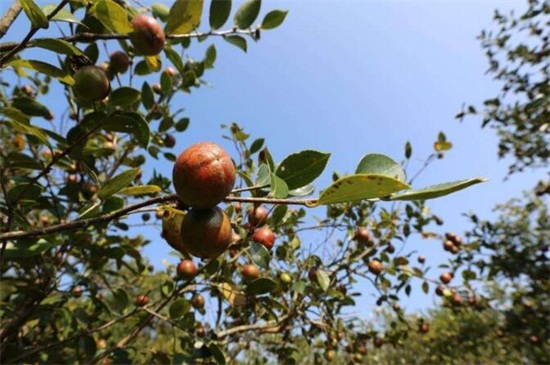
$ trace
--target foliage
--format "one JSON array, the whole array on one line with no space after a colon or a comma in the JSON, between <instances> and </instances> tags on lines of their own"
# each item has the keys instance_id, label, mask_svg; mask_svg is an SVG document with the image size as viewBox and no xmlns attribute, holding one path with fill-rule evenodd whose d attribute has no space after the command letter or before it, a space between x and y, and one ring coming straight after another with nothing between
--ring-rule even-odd
<instances>
[{"instance_id":1,"label":"foliage","mask_svg":"<svg viewBox=\"0 0 550 365\"><path fill-rule=\"evenodd\" d=\"M527 10L521 15L512 14L506 15L496 9L494 19L498 29L494 31L483 31L479 37L490 64L488 71L494 78L502 83L501 91L496 97L484 101L482 127L489 126L497 131L500 141L499 146L499 157L512 156L514 161L509 168L510 173L520 172L527 167L547 167L550 156L550 29L550 4L545 0L529 0ZM456 116L461 119L467 114L479 114L474 106L470 106Z\"/></svg>"}]
</instances>

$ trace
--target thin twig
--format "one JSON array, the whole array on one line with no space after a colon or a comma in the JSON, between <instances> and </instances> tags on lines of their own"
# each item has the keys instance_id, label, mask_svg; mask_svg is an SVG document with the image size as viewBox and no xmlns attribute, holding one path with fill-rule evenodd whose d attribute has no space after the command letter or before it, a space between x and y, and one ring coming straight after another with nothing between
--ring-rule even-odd
<instances>
[{"instance_id":1,"label":"thin twig","mask_svg":"<svg viewBox=\"0 0 550 365\"><path fill-rule=\"evenodd\" d=\"M0 21L0 40L5 35L22 10L22 6L18 0L14 0L13 2L4 15Z\"/></svg>"}]
</instances>

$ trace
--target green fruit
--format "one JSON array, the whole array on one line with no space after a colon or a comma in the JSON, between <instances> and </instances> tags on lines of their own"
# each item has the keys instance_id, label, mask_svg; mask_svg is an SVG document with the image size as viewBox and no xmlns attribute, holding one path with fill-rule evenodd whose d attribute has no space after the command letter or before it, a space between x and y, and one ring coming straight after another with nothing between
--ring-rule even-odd
<instances>
[{"instance_id":1,"label":"green fruit","mask_svg":"<svg viewBox=\"0 0 550 365\"><path fill-rule=\"evenodd\" d=\"M77 98L87 101L99 101L105 99L108 95L110 91L110 82L105 72L100 68L96 66L85 66L77 71L74 76L74 81L73 90Z\"/></svg>"},{"instance_id":2,"label":"green fruit","mask_svg":"<svg viewBox=\"0 0 550 365\"><path fill-rule=\"evenodd\" d=\"M173 183L177 194L180 200L185 204L191 207L202 208L208 208L216 206L230 193L234 186L236 177L236 172L235 167L229 155L219 146L213 143L207 142L202 142L191 146L182 152L178 157L174 165L173 172Z\"/></svg>"},{"instance_id":3,"label":"green fruit","mask_svg":"<svg viewBox=\"0 0 550 365\"><path fill-rule=\"evenodd\" d=\"M231 243L232 235L232 228L228 217L224 211L217 207L203 210L193 209L189 211L183 220L180 231L182 244L185 251L194 256L201 258L212 258L216 257L225 251Z\"/></svg>"},{"instance_id":4,"label":"green fruit","mask_svg":"<svg viewBox=\"0 0 550 365\"><path fill-rule=\"evenodd\" d=\"M163 50L165 43L165 34L159 23L153 18L143 14L139 14L133 18L132 22L133 32L128 35L136 53L137 54L150 56L159 54Z\"/></svg>"},{"instance_id":5,"label":"green fruit","mask_svg":"<svg viewBox=\"0 0 550 365\"><path fill-rule=\"evenodd\" d=\"M185 254L186 252L183 246L182 240L180 232L181 226L184 219L185 213L183 212L179 213L170 209L169 211L163 211L162 220L162 233L161 235L167 242L171 247L180 252Z\"/></svg>"}]
</instances>

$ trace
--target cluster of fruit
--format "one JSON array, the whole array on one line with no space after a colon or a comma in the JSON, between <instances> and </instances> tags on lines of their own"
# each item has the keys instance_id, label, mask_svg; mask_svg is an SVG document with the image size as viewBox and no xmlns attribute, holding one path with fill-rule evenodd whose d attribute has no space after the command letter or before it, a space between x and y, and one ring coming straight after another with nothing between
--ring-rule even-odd
<instances>
[{"instance_id":1,"label":"cluster of fruit","mask_svg":"<svg viewBox=\"0 0 550 365\"><path fill-rule=\"evenodd\" d=\"M131 63L130 59L127 54L121 51L116 51L110 55L109 64L102 67L93 65L84 66L75 72L74 77L74 81L73 90L77 98L83 101L91 102L100 101L106 98L109 94L111 89L110 80L114 75L126 73ZM143 14L139 14L133 18L132 23L133 32L129 36L135 54L140 55L150 56L159 54L163 50L165 43L165 35L163 30L159 23L153 18Z\"/></svg>"},{"instance_id":2,"label":"cluster of fruit","mask_svg":"<svg viewBox=\"0 0 550 365\"><path fill-rule=\"evenodd\" d=\"M453 254L457 254L460 250L462 243L462 239L455 234L449 232L445 234L445 239L443 243L443 247L445 251L451 252Z\"/></svg>"}]
</instances>

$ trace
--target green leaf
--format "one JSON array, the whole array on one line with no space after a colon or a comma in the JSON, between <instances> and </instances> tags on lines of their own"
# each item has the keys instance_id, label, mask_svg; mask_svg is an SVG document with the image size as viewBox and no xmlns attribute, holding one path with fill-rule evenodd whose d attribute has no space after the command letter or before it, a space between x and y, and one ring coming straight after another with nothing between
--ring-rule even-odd
<instances>
[{"instance_id":1,"label":"green leaf","mask_svg":"<svg viewBox=\"0 0 550 365\"><path fill-rule=\"evenodd\" d=\"M181 298L181 299L176 300L170 305L169 310L169 314L171 319L178 319L182 317L189 312L190 308L190 303L185 299Z\"/></svg>"},{"instance_id":2,"label":"green leaf","mask_svg":"<svg viewBox=\"0 0 550 365\"><path fill-rule=\"evenodd\" d=\"M7 242L6 247L4 254L4 257L8 259L12 258L21 257L25 257L34 256L40 254L45 251L51 248L57 246L43 239L39 239L38 241L33 243L29 244L19 241L15 244L10 241Z\"/></svg>"},{"instance_id":3,"label":"green leaf","mask_svg":"<svg viewBox=\"0 0 550 365\"><path fill-rule=\"evenodd\" d=\"M276 175L275 174L271 174L270 184L271 190L271 196L274 198L285 198L288 196L288 192L289 190L287 185L285 181L280 178Z\"/></svg>"},{"instance_id":4,"label":"green leaf","mask_svg":"<svg viewBox=\"0 0 550 365\"><path fill-rule=\"evenodd\" d=\"M46 75L53 77L57 79L61 82L70 86L74 85L74 79L67 72L47 63L41 61L33 60L29 60L19 59L8 62L7 65L11 66L15 68L20 67L27 68Z\"/></svg>"},{"instance_id":5,"label":"green leaf","mask_svg":"<svg viewBox=\"0 0 550 365\"><path fill-rule=\"evenodd\" d=\"M259 266L264 269L268 269L269 267L270 256L269 252L266 248L266 247L261 244L256 243L252 242L250 246L250 253L253 261Z\"/></svg>"},{"instance_id":6,"label":"green leaf","mask_svg":"<svg viewBox=\"0 0 550 365\"><path fill-rule=\"evenodd\" d=\"M171 48L165 47L164 51L166 56L176 68L180 74L184 74L185 72L184 65L182 61L181 56L175 50Z\"/></svg>"},{"instance_id":7,"label":"green leaf","mask_svg":"<svg viewBox=\"0 0 550 365\"><path fill-rule=\"evenodd\" d=\"M410 186L404 182L392 178L387 176L374 174L358 174L344 177L334 182L331 186L324 190L317 201L312 202L311 206L351 202L366 199L381 198L404 189L410 188Z\"/></svg>"},{"instance_id":8,"label":"green leaf","mask_svg":"<svg viewBox=\"0 0 550 365\"><path fill-rule=\"evenodd\" d=\"M210 27L215 30L223 26L229 17L231 10L231 0L212 0L210 7L210 12L209 17Z\"/></svg>"},{"instance_id":9,"label":"green leaf","mask_svg":"<svg viewBox=\"0 0 550 365\"><path fill-rule=\"evenodd\" d=\"M60 39L46 38L42 39L38 39L32 43L34 46L45 49L55 52L59 54L72 55L83 55L84 53L79 49L70 43Z\"/></svg>"},{"instance_id":10,"label":"green leaf","mask_svg":"<svg viewBox=\"0 0 550 365\"><path fill-rule=\"evenodd\" d=\"M5 123L10 124L14 130L20 133L31 135L37 138L38 140L46 145L51 147L50 143L49 143L47 135L40 129L30 125L22 123L18 121L14 120L6 120ZM6 109L0 110L0 112L6 113Z\"/></svg>"},{"instance_id":11,"label":"green leaf","mask_svg":"<svg viewBox=\"0 0 550 365\"><path fill-rule=\"evenodd\" d=\"M303 187L296 189L290 190L289 193L290 196L299 197L307 196L313 194L314 190L315 192L315 187L312 185L310 184Z\"/></svg>"},{"instance_id":12,"label":"green leaf","mask_svg":"<svg viewBox=\"0 0 550 365\"><path fill-rule=\"evenodd\" d=\"M59 21L79 24L83 24L75 18L71 12L65 9L62 9L56 13L56 15L51 18L50 21ZM58 4L52 4L47 4L46 5L42 7L42 11L48 16L50 14L57 8Z\"/></svg>"},{"instance_id":13,"label":"green leaf","mask_svg":"<svg viewBox=\"0 0 550 365\"><path fill-rule=\"evenodd\" d=\"M224 40L233 45L239 48L245 52L246 54L247 50L247 44L246 39L240 36L236 35L232 36L228 36L223 38Z\"/></svg>"},{"instance_id":14,"label":"green leaf","mask_svg":"<svg viewBox=\"0 0 550 365\"><path fill-rule=\"evenodd\" d=\"M10 167L15 168L19 168L35 170L42 170L43 166L34 158L25 154L17 152L12 152L6 157Z\"/></svg>"},{"instance_id":15,"label":"green leaf","mask_svg":"<svg viewBox=\"0 0 550 365\"><path fill-rule=\"evenodd\" d=\"M109 97L109 104L115 106L119 106L124 107L132 105L140 100L141 94L139 91L130 87L121 87L113 91L112 91Z\"/></svg>"},{"instance_id":16,"label":"green leaf","mask_svg":"<svg viewBox=\"0 0 550 365\"><path fill-rule=\"evenodd\" d=\"M151 6L151 9L153 16L159 18L161 21L166 22L168 18L169 10L169 8L165 5L160 3L156 3Z\"/></svg>"},{"instance_id":17,"label":"green leaf","mask_svg":"<svg viewBox=\"0 0 550 365\"><path fill-rule=\"evenodd\" d=\"M421 189L414 190L412 189L390 195L387 200L424 200L431 199L447 195L466 188L473 185L487 181L485 178L471 178L457 181L434 185Z\"/></svg>"},{"instance_id":18,"label":"green leaf","mask_svg":"<svg viewBox=\"0 0 550 365\"><path fill-rule=\"evenodd\" d=\"M109 30L113 33L120 34L128 34L132 32L133 28L128 18L128 14L125 9L112 0L99 0L92 8L91 13Z\"/></svg>"},{"instance_id":19,"label":"green leaf","mask_svg":"<svg viewBox=\"0 0 550 365\"><path fill-rule=\"evenodd\" d=\"M251 154L258 152L263 146L265 141L264 138L261 138L254 140L249 149Z\"/></svg>"},{"instance_id":20,"label":"green leaf","mask_svg":"<svg viewBox=\"0 0 550 365\"><path fill-rule=\"evenodd\" d=\"M103 128L108 131L132 133L140 146L146 148L148 144L150 136L150 131L149 126L145 120L138 113L125 113L111 117L103 124Z\"/></svg>"},{"instance_id":21,"label":"green leaf","mask_svg":"<svg viewBox=\"0 0 550 365\"><path fill-rule=\"evenodd\" d=\"M422 289L425 294L428 294L429 290L429 286L428 282L424 282L422 285Z\"/></svg>"},{"instance_id":22,"label":"green leaf","mask_svg":"<svg viewBox=\"0 0 550 365\"><path fill-rule=\"evenodd\" d=\"M246 29L250 27L259 15L261 4L261 0L248 0L242 4L237 10L234 17L234 22L236 26L240 29Z\"/></svg>"},{"instance_id":23,"label":"green leaf","mask_svg":"<svg viewBox=\"0 0 550 365\"><path fill-rule=\"evenodd\" d=\"M314 181L324 170L330 157L330 153L324 153L317 151L309 150L305 150L298 153L292 154L286 157L277 168L276 175L285 181L289 189L296 189L307 185Z\"/></svg>"},{"instance_id":24,"label":"green leaf","mask_svg":"<svg viewBox=\"0 0 550 365\"><path fill-rule=\"evenodd\" d=\"M153 185L139 185L141 186L136 186L125 188L120 190L119 193L125 195L137 196L142 195L153 194L162 191L162 190L159 186Z\"/></svg>"},{"instance_id":25,"label":"green leaf","mask_svg":"<svg viewBox=\"0 0 550 365\"><path fill-rule=\"evenodd\" d=\"M135 168L123 172L109 180L98 192L98 197L103 200L113 195L129 185L133 181L140 171L140 168Z\"/></svg>"},{"instance_id":26,"label":"green leaf","mask_svg":"<svg viewBox=\"0 0 550 365\"><path fill-rule=\"evenodd\" d=\"M47 117L51 115L51 113L49 109L41 103L35 99L26 97L14 97L12 100L12 105L19 110L25 114L29 116L34 116Z\"/></svg>"},{"instance_id":27,"label":"green leaf","mask_svg":"<svg viewBox=\"0 0 550 365\"><path fill-rule=\"evenodd\" d=\"M214 65L217 55L216 49L214 43L207 48L204 61L205 68L209 69L214 67Z\"/></svg>"},{"instance_id":28,"label":"green leaf","mask_svg":"<svg viewBox=\"0 0 550 365\"><path fill-rule=\"evenodd\" d=\"M29 19L31 23L33 28L42 28L47 29L49 26L48 20L46 16L42 10L37 6L33 0L19 0L20 3L25 13Z\"/></svg>"},{"instance_id":29,"label":"green leaf","mask_svg":"<svg viewBox=\"0 0 550 365\"><path fill-rule=\"evenodd\" d=\"M263 20L261 26L262 29L267 30L276 28L280 26L286 18L288 11L277 10L273 10L266 15Z\"/></svg>"},{"instance_id":30,"label":"green leaf","mask_svg":"<svg viewBox=\"0 0 550 365\"><path fill-rule=\"evenodd\" d=\"M142 100L142 103L145 108L145 109L149 110L153 107L155 103L155 99L153 91L150 85L146 82L144 82L142 86L141 96Z\"/></svg>"},{"instance_id":31,"label":"green leaf","mask_svg":"<svg viewBox=\"0 0 550 365\"><path fill-rule=\"evenodd\" d=\"M392 159L387 156L380 154L366 154L360 161L358 165L355 174L376 174L383 175L391 177L400 181L406 181L406 176L404 171L401 165Z\"/></svg>"},{"instance_id":32,"label":"green leaf","mask_svg":"<svg viewBox=\"0 0 550 365\"><path fill-rule=\"evenodd\" d=\"M327 291L328 288L330 284L330 278L328 274L328 273L323 270L318 269L316 272L316 277L319 284L323 291Z\"/></svg>"},{"instance_id":33,"label":"green leaf","mask_svg":"<svg viewBox=\"0 0 550 365\"><path fill-rule=\"evenodd\" d=\"M114 306L117 311L121 312L126 308L128 307L129 303L129 299L128 295L125 290L120 288L120 289L115 290L113 293Z\"/></svg>"},{"instance_id":34,"label":"green leaf","mask_svg":"<svg viewBox=\"0 0 550 365\"><path fill-rule=\"evenodd\" d=\"M226 365L226 357L224 353L220 347L214 342L210 341L206 346L218 364Z\"/></svg>"},{"instance_id":35,"label":"green leaf","mask_svg":"<svg viewBox=\"0 0 550 365\"><path fill-rule=\"evenodd\" d=\"M271 279L267 278L259 278L249 283L246 289L246 293L250 295L260 295L268 293L274 290L277 286L277 282Z\"/></svg>"},{"instance_id":36,"label":"green leaf","mask_svg":"<svg viewBox=\"0 0 550 365\"><path fill-rule=\"evenodd\" d=\"M170 9L165 30L166 35L174 34L186 34L199 26L201 18L203 6L203 0L177 0Z\"/></svg>"}]
</instances>

